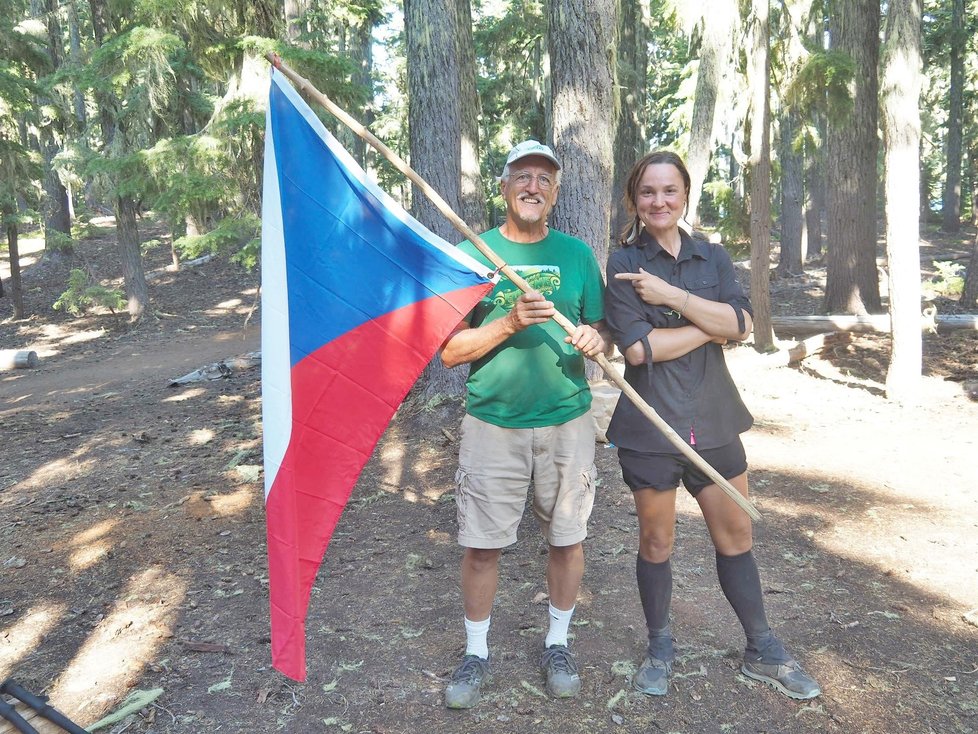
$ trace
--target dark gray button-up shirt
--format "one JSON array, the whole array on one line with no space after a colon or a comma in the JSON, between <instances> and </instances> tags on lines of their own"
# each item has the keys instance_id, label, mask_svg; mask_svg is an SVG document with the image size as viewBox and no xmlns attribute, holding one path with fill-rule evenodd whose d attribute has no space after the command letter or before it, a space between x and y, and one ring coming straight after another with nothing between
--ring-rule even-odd
<instances>
[{"instance_id":1,"label":"dark gray button-up shirt","mask_svg":"<svg viewBox=\"0 0 978 734\"><path fill-rule=\"evenodd\" d=\"M742 401L725 363L722 345L710 342L674 360L653 363L648 337L653 329L679 327L692 323L667 307L646 304L637 295L630 281L615 280L615 273L638 273L640 268L699 297L728 304L735 310L741 330L745 327L743 311L753 314L750 303L736 279L731 258L722 246L692 239L683 231L679 257L675 259L644 231L636 244L614 252L608 259L604 317L616 343L622 352L637 341L644 340L647 359L643 366L626 365L625 378L671 427L689 443L694 435L696 448L707 449L723 446L751 427L753 419ZM607 433L610 441L622 448L657 453L677 453L676 449L638 410L629 399L623 397L618 403Z\"/></svg>"}]
</instances>

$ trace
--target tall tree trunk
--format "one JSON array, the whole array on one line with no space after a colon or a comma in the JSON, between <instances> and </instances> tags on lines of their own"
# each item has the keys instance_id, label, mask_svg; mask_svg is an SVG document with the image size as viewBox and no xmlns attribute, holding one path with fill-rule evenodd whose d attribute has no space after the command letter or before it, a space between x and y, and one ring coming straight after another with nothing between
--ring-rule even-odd
<instances>
[{"instance_id":1,"label":"tall tree trunk","mask_svg":"<svg viewBox=\"0 0 978 734\"><path fill-rule=\"evenodd\" d=\"M959 303L966 308L973 308L978 307L978 232L976 235L968 267L966 273L962 296Z\"/></svg>"},{"instance_id":2,"label":"tall tree trunk","mask_svg":"<svg viewBox=\"0 0 978 734\"><path fill-rule=\"evenodd\" d=\"M56 131L62 140L66 137L64 125L57 111L53 117L40 127L39 136L40 147L44 162L44 188L46 196L43 204L45 251L46 256L56 256L70 253L71 220L68 193L53 165L54 158L59 151L55 138ZM57 0L46 0L45 13L47 23L48 43L52 64L52 68L55 73L63 66L63 43Z\"/></svg>"},{"instance_id":3,"label":"tall tree trunk","mask_svg":"<svg viewBox=\"0 0 978 734\"><path fill-rule=\"evenodd\" d=\"M804 236L803 183L803 156L793 149L793 139L799 125L798 114L790 110L782 116L780 146L781 170L781 233L779 262L777 272L779 276L797 275L802 273L806 256Z\"/></svg>"},{"instance_id":4,"label":"tall tree trunk","mask_svg":"<svg viewBox=\"0 0 978 734\"><path fill-rule=\"evenodd\" d=\"M748 116L749 139L748 178L750 206L751 268L750 297L754 312L754 345L758 351L770 351L775 346L771 318L769 285L770 273L770 113L769 0L752 0L748 22L750 30L750 50L748 69L748 82L750 101Z\"/></svg>"},{"instance_id":5,"label":"tall tree trunk","mask_svg":"<svg viewBox=\"0 0 978 734\"><path fill-rule=\"evenodd\" d=\"M831 48L850 54L855 63L853 108L848 120L829 122L827 134L826 180L833 183L827 187L828 234L827 281L824 308L827 313L863 314L881 312L878 272L876 264L877 234L878 76L880 4L863 0L838 0L830 19Z\"/></svg>"},{"instance_id":6,"label":"tall tree trunk","mask_svg":"<svg viewBox=\"0 0 978 734\"><path fill-rule=\"evenodd\" d=\"M648 50L648 28L647 3L636 0L621 0L621 9L618 25L617 83L617 123L615 137L612 201L611 236L613 242L628 220L623 204L624 185L630 169L645 152L646 140L646 109Z\"/></svg>"},{"instance_id":7,"label":"tall tree trunk","mask_svg":"<svg viewBox=\"0 0 978 734\"><path fill-rule=\"evenodd\" d=\"M373 58L372 51L373 41L372 37L373 23L370 19L366 19L349 29L348 55L354 66L352 82L365 90L367 102L358 110L354 111L354 115L364 125L369 128L375 119L372 101L373 81ZM345 128L342 130L344 142L356 161L366 170L368 166L367 154L368 147L365 141L357 135Z\"/></svg>"},{"instance_id":8,"label":"tall tree trunk","mask_svg":"<svg viewBox=\"0 0 978 734\"><path fill-rule=\"evenodd\" d=\"M117 238L127 300L127 308L131 321L137 321L142 317L149 302L148 288L141 257L135 202L128 196L118 196L116 202L116 218Z\"/></svg>"},{"instance_id":9,"label":"tall tree trunk","mask_svg":"<svg viewBox=\"0 0 978 734\"><path fill-rule=\"evenodd\" d=\"M968 26L965 22L965 0L952 0L952 20L950 32L950 71L948 124L946 150L946 173L942 206L942 231L954 233L960 231L960 209L961 175L963 152L962 142L965 74L965 59L968 37Z\"/></svg>"},{"instance_id":10,"label":"tall tree trunk","mask_svg":"<svg viewBox=\"0 0 978 734\"><path fill-rule=\"evenodd\" d=\"M433 187L456 212L462 211L462 115L459 46L457 40L459 33L457 0L404 0L404 16L407 50L409 141L412 168ZM460 395L464 390L465 370L448 370L435 358L420 377L420 395L425 399L441 394ZM412 188L412 213L424 225L450 242L457 242L461 236L418 189Z\"/></svg>"},{"instance_id":11,"label":"tall tree trunk","mask_svg":"<svg viewBox=\"0 0 978 734\"><path fill-rule=\"evenodd\" d=\"M692 114L687 162L691 180L688 220L693 227L699 227L699 207L703 185L708 174L713 146L713 129L720 82L723 68L728 62L731 41L738 23L735 3L722 2L704 4L703 33Z\"/></svg>"},{"instance_id":12,"label":"tall tree trunk","mask_svg":"<svg viewBox=\"0 0 978 734\"><path fill-rule=\"evenodd\" d=\"M13 319L18 320L23 319L25 314L19 257L18 234L18 225L12 218L5 222L10 268L10 279L11 295L13 303Z\"/></svg>"},{"instance_id":13,"label":"tall tree trunk","mask_svg":"<svg viewBox=\"0 0 978 734\"><path fill-rule=\"evenodd\" d=\"M464 220L478 233L487 228L486 204L486 193L482 183L479 132L479 115L480 107L476 81L476 61L470 0L456 0L458 16L458 30L456 36L458 47L459 66L461 136L460 141L461 213Z\"/></svg>"},{"instance_id":14,"label":"tall tree trunk","mask_svg":"<svg viewBox=\"0 0 978 734\"><path fill-rule=\"evenodd\" d=\"M299 36L303 30L299 20L304 10L303 4L301 0L284 0L284 16L286 28L287 40L293 44L297 44Z\"/></svg>"},{"instance_id":15,"label":"tall tree trunk","mask_svg":"<svg viewBox=\"0 0 978 734\"><path fill-rule=\"evenodd\" d=\"M919 394L922 363L922 342L920 324L920 307L921 293L919 239L919 151L921 131L919 104L922 81L921 20L921 0L891 0L886 23L886 40L883 52L882 102L885 164L886 234L892 351L886 378L887 397L892 400L914 402Z\"/></svg>"},{"instance_id":16,"label":"tall tree trunk","mask_svg":"<svg viewBox=\"0 0 978 734\"><path fill-rule=\"evenodd\" d=\"M616 0L552 0L549 5L550 49L553 109L553 132L555 148L562 165L560 193L553 216L555 228L588 242L602 268L607 258L610 229L614 130L613 70Z\"/></svg>"},{"instance_id":17,"label":"tall tree trunk","mask_svg":"<svg viewBox=\"0 0 978 734\"><path fill-rule=\"evenodd\" d=\"M132 322L138 321L144 313L149 302L148 289L142 264L135 203L131 196L117 194L115 202L116 233L120 260L128 303L128 313ZM108 152L117 136L121 144L116 148L124 152L129 148L125 130L116 117L112 101L104 94L97 94L96 98L103 137L104 150ZM96 43L100 47L104 44L109 27L110 17L105 0L89 0Z\"/></svg>"},{"instance_id":18,"label":"tall tree trunk","mask_svg":"<svg viewBox=\"0 0 978 734\"><path fill-rule=\"evenodd\" d=\"M818 257L823 253L824 237L822 222L825 206L824 157L823 148L819 146L808 150L805 160L804 184L805 192L805 236L807 257ZM822 133L820 138L824 140L824 123L819 119L819 123Z\"/></svg>"},{"instance_id":19,"label":"tall tree trunk","mask_svg":"<svg viewBox=\"0 0 978 734\"><path fill-rule=\"evenodd\" d=\"M73 66L79 66L82 62L79 23L76 0L68 0L69 41L70 59ZM74 83L73 93L74 112L78 130L83 130L87 124L87 115L84 95L79 86Z\"/></svg>"}]
</instances>

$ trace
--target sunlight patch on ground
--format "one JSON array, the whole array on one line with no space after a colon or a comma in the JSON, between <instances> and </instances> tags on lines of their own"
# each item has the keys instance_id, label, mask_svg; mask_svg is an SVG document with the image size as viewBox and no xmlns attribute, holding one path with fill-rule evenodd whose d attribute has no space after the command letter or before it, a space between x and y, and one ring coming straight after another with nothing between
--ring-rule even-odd
<instances>
[{"instance_id":1,"label":"sunlight patch on ground","mask_svg":"<svg viewBox=\"0 0 978 734\"><path fill-rule=\"evenodd\" d=\"M93 470L97 464L94 460L80 461L72 456L68 458L56 459L38 468L25 483L37 486L54 486L63 485L66 481L76 478Z\"/></svg>"},{"instance_id":2,"label":"sunlight patch on ground","mask_svg":"<svg viewBox=\"0 0 978 734\"><path fill-rule=\"evenodd\" d=\"M195 387L183 391L178 394L163 399L162 402L167 403L174 403L181 402L195 398L205 394L206 392L203 388Z\"/></svg>"},{"instance_id":3,"label":"sunlight patch on ground","mask_svg":"<svg viewBox=\"0 0 978 734\"><path fill-rule=\"evenodd\" d=\"M215 438L215 432L211 429L207 428L205 429L196 429L192 431L189 437L190 444L199 445L207 444Z\"/></svg>"},{"instance_id":4,"label":"sunlight patch on ground","mask_svg":"<svg viewBox=\"0 0 978 734\"><path fill-rule=\"evenodd\" d=\"M240 298L234 298L220 303L211 308L202 311L209 316L218 317L229 314L246 315L252 308L252 304L245 304Z\"/></svg>"},{"instance_id":5,"label":"sunlight patch on ground","mask_svg":"<svg viewBox=\"0 0 978 734\"><path fill-rule=\"evenodd\" d=\"M97 330L81 331L67 337L62 340L62 343L67 344L72 344L88 342L104 337L107 332L103 329L95 329Z\"/></svg>"},{"instance_id":6,"label":"sunlight patch on ground","mask_svg":"<svg viewBox=\"0 0 978 734\"><path fill-rule=\"evenodd\" d=\"M19 262L22 271L39 260L43 253L44 242L43 237L37 238L19 236L18 241ZM5 279L10 277L9 257L5 253L3 257L0 257L0 275Z\"/></svg>"},{"instance_id":7,"label":"sunlight patch on ground","mask_svg":"<svg viewBox=\"0 0 978 734\"><path fill-rule=\"evenodd\" d=\"M179 607L186 595L186 584L182 579L159 568L150 568L130 578L125 590L113 608L98 625L49 691L53 705L74 719L93 721L128 691L171 633L178 617Z\"/></svg>"},{"instance_id":8,"label":"sunlight patch on ground","mask_svg":"<svg viewBox=\"0 0 978 734\"><path fill-rule=\"evenodd\" d=\"M118 524L118 520L110 519L99 523L77 534L69 543L74 549L69 557L69 562L75 572L84 570L95 564L111 550L113 543L105 538Z\"/></svg>"},{"instance_id":9,"label":"sunlight patch on ground","mask_svg":"<svg viewBox=\"0 0 978 734\"><path fill-rule=\"evenodd\" d=\"M394 488L399 488L402 484L405 459L405 444L401 443L391 443L382 450L380 454L380 458L386 470L384 476L383 483Z\"/></svg>"},{"instance_id":10,"label":"sunlight patch on ground","mask_svg":"<svg viewBox=\"0 0 978 734\"><path fill-rule=\"evenodd\" d=\"M255 494L253 490L247 487L243 487L227 494L210 496L207 498L215 513L222 516L229 516L236 515L241 513L255 501Z\"/></svg>"},{"instance_id":11,"label":"sunlight patch on ground","mask_svg":"<svg viewBox=\"0 0 978 734\"><path fill-rule=\"evenodd\" d=\"M11 675L16 664L38 647L44 637L66 613L66 605L60 604L45 603L31 609L13 624L0 632L0 679L4 679Z\"/></svg>"}]
</instances>

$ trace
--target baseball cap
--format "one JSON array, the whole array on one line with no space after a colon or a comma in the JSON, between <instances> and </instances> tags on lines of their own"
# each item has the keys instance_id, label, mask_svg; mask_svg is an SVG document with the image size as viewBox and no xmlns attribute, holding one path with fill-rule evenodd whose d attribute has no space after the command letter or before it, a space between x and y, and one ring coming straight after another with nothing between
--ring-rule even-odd
<instances>
[{"instance_id":1,"label":"baseball cap","mask_svg":"<svg viewBox=\"0 0 978 734\"><path fill-rule=\"evenodd\" d=\"M530 139L522 142L511 149L506 161L506 166L509 166L515 162L525 157L533 155L544 157L553 163L559 171L561 165L550 147L535 140Z\"/></svg>"}]
</instances>

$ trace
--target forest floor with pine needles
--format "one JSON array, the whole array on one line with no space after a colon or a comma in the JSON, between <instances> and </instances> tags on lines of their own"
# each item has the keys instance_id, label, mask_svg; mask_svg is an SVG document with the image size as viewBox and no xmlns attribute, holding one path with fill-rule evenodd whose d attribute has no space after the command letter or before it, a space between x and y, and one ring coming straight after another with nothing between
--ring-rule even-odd
<instances>
[{"instance_id":1,"label":"forest floor with pine needles","mask_svg":"<svg viewBox=\"0 0 978 734\"><path fill-rule=\"evenodd\" d=\"M114 232L107 220L63 262L35 261L24 239L26 320L9 319L9 298L0 301L0 348L37 350L40 367L0 372L0 414L5 458L0 464L0 680L12 676L85 726L121 708L129 694L144 693L141 705L100 731L161 734L363 732L378 734L693 732L965 733L978 731L978 332L926 333L922 401L916 406L897 406L883 397L889 338L881 335L854 335L791 367L769 367L747 346L729 347L728 362L757 423L744 437L751 466L752 498L763 516L754 531L770 621L789 648L822 684L821 698L794 702L738 673L743 635L716 582L712 548L696 503L680 492L675 555L674 623L678 654L669 695L651 700L631 690L629 680L644 652L644 624L633 578L638 523L612 447L598 444L599 488L585 549L587 570L572 629L584 690L574 701L549 700L538 665L546 620L545 550L531 513L524 519L518 543L504 552L491 634L493 677L480 706L465 712L444 710L441 691L464 649L453 497L459 402L405 403L379 444L338 526L311 597L307 634L309 678L300 685L273 671L270 662L261 460L260 379L255 368L210 381L170 386L171 380L217 360L259 349L257 277L222 258L155 278L150 285L152 310L136 328L107 312L74 317L51 309L74 266L107 280L117 272ZM926 234L921 268L940 313L959 311L935 260L966 263L975 228L954 236ZM825 270L814 262L804 276L772 282L772 309L778 315L817 314ZM170 252L163 244L146 252L147 270L165 268ZM166 237L146 221L147 236Z\"/></svg>"}]
</instances>

